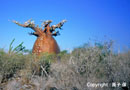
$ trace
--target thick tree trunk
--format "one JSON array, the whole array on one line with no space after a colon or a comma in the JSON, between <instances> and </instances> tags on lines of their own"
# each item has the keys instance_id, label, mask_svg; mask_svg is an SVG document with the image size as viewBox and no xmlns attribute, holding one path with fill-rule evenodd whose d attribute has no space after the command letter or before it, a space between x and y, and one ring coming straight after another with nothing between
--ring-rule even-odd
<instances>
[{"instance_id":1,"label":"thick tree trunk","mask_svg":"<svg viewBox=\"0 0 130 90\"><path fill-rule=\"evenodd\" d=\"M56 54L60 52L59 46L58 45L56 41L52 36L53 35L46 35L44 36L39 36L35 42L34 46L33 47L33 53L37 54L35 55L40 55L42 53L46 53L44 52L51 53L55 53Z\"/></svg>"},{"instance_id":2,"label":"thick tree trunk","mask_svg":"<svg viewBox=\"0 0 130 90\"><path fill-rule=\"evenodd\" d=\"M35 45L34 43L32 54L33 53L39 56L40 55L42 54L40 53L47 53L45 52L49 53L53 53L58 54L60 51L59 47L56 41L53 37L54 36L55 36L59 35L59 31L55 31L55 29L63 29L61 28L66 21L67 20L63 20L59 23L55 25L52 25L50 28L50 23L53 21L51 20L44 21L41 25L43 26L40 28L37 24L37 26L33 23L35 22L31 20L33 19L31 19L27 21L23 24L18 23L20 22L14 21L13 22L20 26L27 28L30 28L34 30L36 32L30 33L28 34L33 35L37 37L37 40L35 41ZM41 29L43 28L44 26L44 29Z\"/></svg>"}]
</instances>

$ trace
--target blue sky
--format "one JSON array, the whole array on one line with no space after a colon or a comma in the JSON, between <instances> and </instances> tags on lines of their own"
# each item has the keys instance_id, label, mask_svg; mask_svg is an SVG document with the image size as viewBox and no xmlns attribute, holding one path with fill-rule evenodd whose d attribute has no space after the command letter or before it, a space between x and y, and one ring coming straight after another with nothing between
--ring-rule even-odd
<instances>
[{"instance_id":1,"label":"blue sky","mask_svg":"<svg viewBox=\"0 0 130 90\"><path fill-rule=\"evenodd\" d=\"M130 0L0 0L0 32L0 48L3 48L8 49L10 43L13 38L15 38L14 46L18 45L19 43L24 42L24 47L25 45L27 49L32 49L34 43L37 37L28 35L28 32L32 32L33 30L26 28L22 28L7 20L15 20L21 22L21 23L31 18L36 21L35 22L35 23L40 25L41 24L40 20L53 20L53 21L52 25L57 23L64 19L68 19L68 22L64 24L63 28L64 29L60 31L61 35L55 38L60 46L61 50L67 49L72 49L81 45L88 42L88 41L99 40L101 41L107 39L111 39L115 41L118 45L120 47L126 46L130 47ZM105 35L108 38L104 38Z\"/></svg>"}]
</instances>

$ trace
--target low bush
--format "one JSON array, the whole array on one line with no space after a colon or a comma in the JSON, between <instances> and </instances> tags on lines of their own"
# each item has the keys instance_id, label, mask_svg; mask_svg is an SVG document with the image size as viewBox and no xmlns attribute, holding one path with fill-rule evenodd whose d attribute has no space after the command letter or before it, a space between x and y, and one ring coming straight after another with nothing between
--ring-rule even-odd
<instances>
[{"instance_id":1,"label":"low bush","mask_svg":"<svg viewBox=\"0 0 130 90\"><path fill-rule=\"evenodd\" d=\"M68 51L63 51L57 55L51 54L43 54L41 58L37 61L35 59L36 56L29 54L19 53L15 53L9 54L11 53L5 52L2 48L0 51L0 76L1 84L5 82L7 82L7 84L3 87L8 89L9 87L13 88L10 90L16 90L19 88L26 90L25 88L28 87L39 90L39 89L44 90L50 90L55 88L55 90L124 90L122 86L117 87L113 88L111 84L114 82L118 83L122 83L121 84L125 82L127 86L124 88L130 89L130 84L129 86L130 80L130 51L128 50L127 52L121 53L117 53L113 52L112 44L111 40L110 42L101 44L102 43L96 43L93 45L86 44L80 47L76 48L70 53L66 52ZM107 83L110 85L107 87L102 87L104 88L98 87L96 88L92 87L88 87L87 84L88 82L93 83ZM17 89L15 84L12 83L16 82L21 84L17 84ZM19 82L18 80L17 82L16 78L20 78Z\"/></svg>"}]
</instances>

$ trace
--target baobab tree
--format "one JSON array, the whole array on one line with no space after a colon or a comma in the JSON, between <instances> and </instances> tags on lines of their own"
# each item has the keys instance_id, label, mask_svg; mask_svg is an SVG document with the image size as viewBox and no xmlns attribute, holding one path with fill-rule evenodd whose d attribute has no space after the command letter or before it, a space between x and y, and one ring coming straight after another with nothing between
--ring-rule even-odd
<instances>
[{"instance_id":1,"label":"baobab tree","mask_svg":"<svg viewBox=\"0 0 130 90\"><path fill-rule=\"evenodd\" d=\"M37 37L37 39L34 44L32 52L33 53L37 55L41 55L40 54L45 52L49 53L53 53L58 54L60 51L59 47L56 41L53 37L53 36L57 36L60 35L58 30L57 32L56 29L63 29L61 28L66 21L67 20L63 20L59 23L55 25L50 26L50 23L52 23L52 20L43 21L40 28L37 24L37 27L32 19L29 20L28 20L22 24L14 20L13 21L14 23L18 25L26 28L30 28L34 30L36 32L32 32L28 34L33 35Z\"/></svg>"}]
</instances>

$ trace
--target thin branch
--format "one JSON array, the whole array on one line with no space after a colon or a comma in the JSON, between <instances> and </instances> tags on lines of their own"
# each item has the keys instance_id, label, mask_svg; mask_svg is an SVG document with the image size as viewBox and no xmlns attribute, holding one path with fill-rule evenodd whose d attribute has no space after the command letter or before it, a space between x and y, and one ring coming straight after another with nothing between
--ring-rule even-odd
<instances>
[{"instance_id":1,"label":"thin branch","mask_svg":"<svg viewBox=\"0 0 130 90\"><path fill-rule=\"evenodd\" d=\"M62 20L61 22L56 25L52 25L51 28L52 33L54 31L55 31L56 28L63 29L61 28L66 21L67 23L67 20Z\"/></svg>"},{"instance_id":2,"label":"thin branch","mask_svg":"<svg viewBox=\"0 0 130 90\"><path fill-rule=\"evenodd\" d=\"M56 36L60 35L59 31L54 31L56 32L52 33L52 36Z\"/></svg>"},{"instance_id":3,"label":"thin branch","mask_svg":"<svg viewBox=\"0 0 130 90\"><path fill-rule=\"evenodd\" d=\"M42 34L42 29L37 26L36 28L34 22L32 19L30 19L25 22L23 23L25 24L20 24L20 23L14 20L12 22L20 26L27 28L31 28L32 29L39 34Z\"/></svg>"},{"instance_id":4,"label":"thin branch","mask_svg":"<svg viewBox=\"0 0 130 90\"><path fill-rule=\"evenodd\" d=\"M46 76L49 77L49 76L46 71L45 68L43 68L42 64L41 67Z\"/></svg>"},{"instance_id":5,"label":"thin branch","mask_svg":"<svg viewBox=\"0 0 130 90\"><path fill-rule=\"evenodd\" d=\"M37 37L39 36L37 32L32 32L27 34L32 35L33 35Z\"/></svg>"},{"instance_id":6,"label":"thin branch","mask_svg":"<svg viewBox=\"0 0 130 90\"><path fill-rule=\"evenodd\" d=\"M52 33L52 36L57 36L57 35L60 35L59 31L55 31L56 28L62 29L61 27L63 26L64 23L67 22L67 20L63 20L59 23L57 25L52 25L50 31ZM55 32L54 31L55 31ZM54 33L53 32L54 32Z\"/></svg>"},{"instance_id":7,"label":"thin branch","mask_svg":"<svg viewBox=\"0 0 130 90\"><path fill-rule=\"evenodd\" d=\"M47 21L42 21L42 22L41 26L44 27L52 22L52 20L45 20Z\"/></svg>"},{"instance_id":8,"label":"thin branch","mask_svg":"<svg viewBox=\"0 0 130 90\"><path fill-rule=\"evenodd\" d=\"M50 27L50 25L49 25L52 22L52 20L47 20L43 22L42 20L41 28L40 29L38 25L36 27L33 20L32 19L27 20L26 22L24 22L24 24L21 24L20 23L14 20L12 22L18 25L26 28L30 28L33 29L35 31L34 33L29 33L30 35L34 35L38 37L39 35L43 35L43 33L51 33L52 34L52 36L56 36L61 34L59 34L59 31L55 31L56 28L63 29L61 28L65 22L67 22L67 20L62 20L61 22L55 25L53 25ZM44 30L42 29L44 27ZM54 31L55 31L55 32ZM54 32L54 33L53 33Z\"/></svg>"},{"instance_id":9,"label":"thin branch","mask_svg":"<svg viewBox=\"0 0 130 90\"><path fill-rule=\"evenodd\" d=\"M25 27L35 27L34 21L31 20L33 19L31 19L27 20L24 24L21 24L17 21L13 20L12 22L20 26Z\"/></svg>"}]
</instances>

